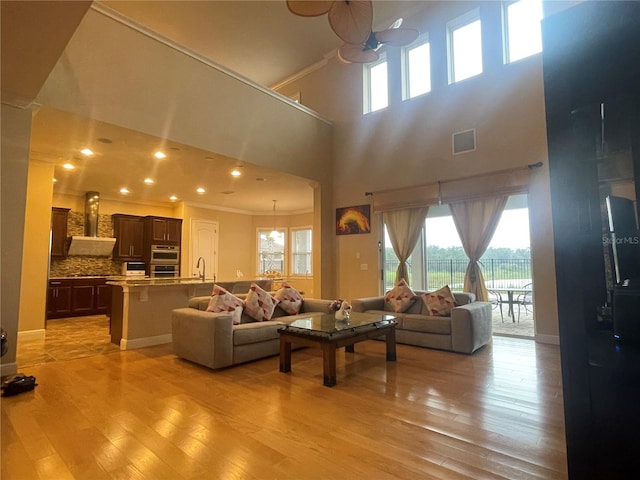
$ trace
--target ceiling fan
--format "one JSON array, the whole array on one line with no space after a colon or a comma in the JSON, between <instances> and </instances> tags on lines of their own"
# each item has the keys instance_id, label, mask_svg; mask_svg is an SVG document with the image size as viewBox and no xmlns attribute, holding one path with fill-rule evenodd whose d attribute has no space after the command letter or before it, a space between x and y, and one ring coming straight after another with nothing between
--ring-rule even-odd
<instances>
[{"instance_id":1,"label":"ceiling fan","mask_svg":"<svg viewBox=\"0 0 640 480\"><path fill-rule=\"evenodd\" d=\"M379 57L377 50L384 44L399 46L410 44L418 37L419 33L416 29L400 28L403 19L398 19L389 28L375 33L372 28L373 18L373 8L371 0L348 0L326 1L302 0L287 0L288 9L296 15L308 17L328 14L329 24L338 37L345 42L337 51L337 58L343 63L368 63L376 61Z\"/></svg>"}]
</instances>

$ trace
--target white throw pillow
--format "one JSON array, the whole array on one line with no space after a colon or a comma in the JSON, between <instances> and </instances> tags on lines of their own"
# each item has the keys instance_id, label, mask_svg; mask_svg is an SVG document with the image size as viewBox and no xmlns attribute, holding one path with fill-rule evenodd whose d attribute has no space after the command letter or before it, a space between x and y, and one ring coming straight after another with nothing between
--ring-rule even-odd
<instances>
[{"instance_id":1,"label":"white throw pillow","mask_svg":"<svg viewBox=\"0 0 640 480\"><path fill-rule=\"evenodd\" d=\"M274 298L279 301L278 305L282 310L291 315L299 314L303 302L303 298L299 291L285 282L284 282L279 290L275 293Z\"/></svg>"},{"instance_id":2,"label":"white throw pillow","mask_svg":"<svg viewBox=\"0 0 640 480\"><path fill-rule=\"evenodd\" d=\"M408 285L404 279L401 279L392 290L386 293L384 299L385 303L389 304L395 313L403 313L414 303L417 297L413 290Z\"/></svg>"},{"instance_id":3,"label":"white throw pillow","mask_svg":"<svg viewBox=\"0 0 640 480\"><path fill-rule=\"evenodd\" d=\"M265 321L270 320L276 307L279 302L279 300L270 295L270 294L253 282L245 300L245 310L248 315L258 321Z\"/></svg>"},{"instance_id":4,"label":"white throw pillow","mask_svg":"<svg viewBox=\"0 0 640 480\"><path fill-rule=\"evenodd\" d=\"M455 300L448 285L446 285L435 292L422 294L422 299L428 311L428 314L432 316L451 316L451 311L456 305Z\"/></svg>"},{"instance_id":5,"label":"white throw pillow","mask_svg":"<svg viewBox=\"0 0 640 480\"><path fill-rule=\"evenodd\" d=\"M239 324L244 304L242 300L228 292L227 290L217 285L214 285L212 297L211 297L206 311L215 313L226 312L232 312L233 324Z\"/></svg>"}]
</instances>

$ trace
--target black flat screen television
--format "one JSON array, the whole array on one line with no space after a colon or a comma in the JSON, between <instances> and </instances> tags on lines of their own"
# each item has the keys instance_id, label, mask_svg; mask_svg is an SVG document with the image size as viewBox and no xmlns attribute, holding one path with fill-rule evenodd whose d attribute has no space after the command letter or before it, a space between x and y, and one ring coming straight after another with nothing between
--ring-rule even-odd
<instances>
[{"instance_id":1,"label":"black flat screen television","mask_svg":"<svg viewBox=\"0 0 640 480\"><path fill-rule=\"evenodd\" d=\"M619 285L640 278L640 238L634 204L632 200L626 198L614 196L607 196L606 200L610 237L613 256L615 283Z\"/></svg>"}]
</instances>

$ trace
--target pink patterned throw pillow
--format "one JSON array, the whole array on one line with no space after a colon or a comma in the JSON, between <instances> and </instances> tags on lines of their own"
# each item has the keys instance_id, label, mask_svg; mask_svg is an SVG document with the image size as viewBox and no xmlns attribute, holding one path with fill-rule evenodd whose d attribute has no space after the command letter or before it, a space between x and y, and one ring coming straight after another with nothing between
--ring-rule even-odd
<instances>
[{"instance_id":1,"label":"pink patterned throw pillow","mask_svg":"<svg viewBox=\"0 0 640 480\"><path fill-rule=\"evenodd\" d=\"M407 310L416 300L416 295L403 278L401 279L392 290L391 290L385 294L384 301L389 304L395 313L401 313Z\"/></svg>"},{"instance_id":2,"label":"pink patterned throw pillow","mask_svg":"<svg viewBox=\"0 0 640 480\"><path fill-rule=\"evenodd\" d=\"M249 291L245 300L245 310L248 315L258 321L265 321L270 320L276 307L280 301L271 295L256 284L252 283Z\"/></svg>"},{"instance_id":3,"label":"pink patterned throw pillow","mask_svg":"<svg viewBox=\"0 0 640 480\"><path fill-rule=\"evenodd\" d=\"M432 316L451 316L451 311L456 305L455 300L448 285L446 285L435 292L422 294L422 299L428 310L428 314Z\"/></svg>"},{"instance_id":4,"label":"pink patterned throw pillow","mask_svg":"<svg viewBox=\"0 0 640 480\"><path fill-rule=\"evenodd\" d=\"M303 302L303 298L299 291L287 283L284 282L279 290L275 293L274 298L278 300L280 308L290 315L294 315L299 313Z\"/></svg>"},{"instance_id":5,"label":"pink patterned throw pillow","mask_svg":"<svg viewBox=\"0 0 640 480\"><path fill-rule=\"evenodd\" d=\"M228 292L227 290L217 285L214 285L213 292L206 310L208 312L218 313L223 312L231 312L234 325L235 324L239 324L244 304L242 300Z\"/></svg>"}]
</instances>

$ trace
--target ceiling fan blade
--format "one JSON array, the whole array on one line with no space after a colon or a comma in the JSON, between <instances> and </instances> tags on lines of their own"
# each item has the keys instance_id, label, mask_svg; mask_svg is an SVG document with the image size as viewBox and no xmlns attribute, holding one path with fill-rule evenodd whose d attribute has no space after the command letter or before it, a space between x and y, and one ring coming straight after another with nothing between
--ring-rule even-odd
<instances>
[{"instance_id":1,"label":"ceiling fan blade","mask_svg":"<svg viewBox=\"0 0 640 480\"><path fill-rule=\"evenodd\" d=\"M402 28L396 28L374 33L378 42L392 46L401 46L409 44L416 40L420 32L414 29Z\"/></svg>"},{"instance_id":2,"label":"ceiling fan blade","mask_svg":"<svg viewBox=\"0 0 640 480\"><path fill-rule=\"evenodd\" d=\"M319 16L328 13L332 5L333 1L298 0L287 0L286 4L289 10L293 13L300 16L307 17Z\"/></svg>"},{"instance_id":3,"label":"ceiling fan blade","mask_svg":"<svg viewBox=\"0 0 640 480\"><path fill-rule=\"evenodd\" d=\"M333 2L328 14L329 22L331 27L338 37L348 44L361 44L365 42L372 30L373 14L373 10L371 0L341 0Z\"/></svg>"},{"instance_id":4,"label":"ceiling fan blade","mask_svg":"<svg viewBox=\"0 0 640 480\"><path fill-rule=\"evenodd\" d=\"M376 61L379 57L377 52L369 49L365 50L363 45L344 43L337 51L337 58L343 63L368 63Z\"/></svg>"}]
</instances>

